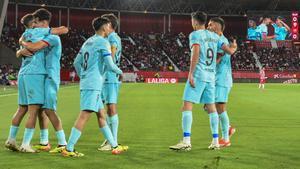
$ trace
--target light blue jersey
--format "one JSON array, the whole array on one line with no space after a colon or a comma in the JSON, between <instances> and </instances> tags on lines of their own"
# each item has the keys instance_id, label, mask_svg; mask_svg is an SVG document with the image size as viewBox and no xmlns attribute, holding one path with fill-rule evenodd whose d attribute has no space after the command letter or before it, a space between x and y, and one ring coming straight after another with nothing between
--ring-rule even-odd
<instances>
[{"instance_id":1,"label":"light blue jersey","mask_svg":"<svg viewBox=\"0 0 300 169\"><path fill-rule=\"evenodd\" d=\"M258 40L263 40L263 36L267 36L268 34L268 29L266 25L267 24L262 24L264 23L260 24L257 28L257 36Z\"/></svg>"},{"instance_id":2,"label":"light blue jersey","mask_svg":"<svg viewBox=\"0 0 300 169\"><path fill-rule=\"evenodd\" d=\"M19 74L46 74L45 63L45 53L44 55L45 50L39 50L30 57L23 58L22 63ZM22 36L24 37L25 41L30 42L37 42L41 40L46 36L50 34L51 30L50 28L36 28L32 29L26 29Z\"/></svg>"},{"instance_id":3,"label":"light blue jersey","mask_svg":"<svg viewBox=\"0 0 300 169\"><path fill-rule=\"evenodd\" d=\"M60 37L56 35L50 35L43 39L44 42L48 44L49 47L46 50L46 69L48 77L50 77L57 83L61 82L60 81L60 62L62 50L62 47Z\"/></svg>"},{"instance_id":4,"label":"light blue jersey","mask_svg":"<svg viewBox=\"0 0 300 169\"><path fill-rule=\"evenodd\" d=\"M257 40L257 38L259 35L259 33L258 33L256 28L250 27L249 29L248 27L247 35L247 39L250 40Z\"/></svg>"},{"instance_id":5,"label":"light blue jersey","mask_svg":"<svg viewBox=\"0 0 300 169\"><path fill-rule=\"evenodd\" d=\"M121 39L118 35L117 33L113 32L108 36L108 40L111 46L113 46L117 48L117 50L114 57L114 63L119 67L121 59L122 50ZM107 71L105 75L105 83L119 83L118 76L117 74L111 71Z\"/></svg>"},{"instance_id":6,"label":"light blue jersey","mask_svg":"<svg viewBox=\"0 0 300 169\"><path fill-rule=\"evenodd\" d=\"M275 40L285 40L288 33L287 29L286 28L282 26L283 27L280 27L276 24L272 24L272 25L274 28L274 32L276 36L275 35Z\"/></svg>"},{"instance_id":7,"label":"light blue jersey","mask_svg":"<svg viewBox=\"0 0 300 169\"><path fill-rule=\"evenodd\" d=\"M219 63L217 64L216 73L216 86L231 87L232 87L232 75L231 60L231 56L223 51L222 49L221 52L222 53L224 53L224 55L221 59ZM223 35L222 34L221 39L226 45L229 45L229 42L227 38Z\"/></svg>"},{"instance_id":8,"label":"light blue jersey","mask_svg":"<svg viewBox=\"0 0 300 169\"><path fill-rule=\"evenodd\" d=\"M108 41L104 38L98 35L94 35L85 41L85 42L81 48L74 62L74 64L76 71L80 78L80 90L96 90L101 91L104 81L104 76L103 78L104 70L104 57L111 57L111 47Z\"/></svg>"},{"instance_id":9,"label":"light blue jersey","mask_svg":"<svg viewBox=\"0 0 300 169\"><path fill-rule=\"evenodd\" d=\"M208 82L215 82L216 64L216 60L217 52L218 48L221 48L224 43L224 42L221 41L220 37L216 34L210 31L206 30L200 30L196 31L193 31L189 36L190 48L192 49L193 45L200 45L200 54L198 63L197 63L194 75L195 78L199 78L201 81Z\"/></svg>"}]
</instances>

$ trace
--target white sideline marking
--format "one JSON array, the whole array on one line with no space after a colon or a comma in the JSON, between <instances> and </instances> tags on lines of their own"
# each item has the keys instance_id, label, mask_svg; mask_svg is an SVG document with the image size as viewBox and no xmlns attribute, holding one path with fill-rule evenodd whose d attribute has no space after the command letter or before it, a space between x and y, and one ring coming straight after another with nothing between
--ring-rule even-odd
<instances>
[{"instance_id":1,"label":"white sideline marking","mask_svg":"<svg viewBox=\"0 0 300 169\"><path fill-rule=\"evenodd\" d=\"M0 95L0 98L5 97L18 95L18 93L9 93L11 94ZM61 87L61 89L68 88L73 88L79 86L77 85L73 85L71 86Z\"/></svg>"}]
</instances>

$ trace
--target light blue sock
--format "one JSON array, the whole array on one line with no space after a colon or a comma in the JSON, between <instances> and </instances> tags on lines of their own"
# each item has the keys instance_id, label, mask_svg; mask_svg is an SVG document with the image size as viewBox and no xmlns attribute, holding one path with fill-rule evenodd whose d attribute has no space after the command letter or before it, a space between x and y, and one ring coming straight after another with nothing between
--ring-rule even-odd
<instances>
[{"instance_id":1,"label":"light blue sock","mask_svg":"<svg viewBox=\"0 0 300 169\"><path fill-rule=\"evenodd\" d=\"M14 139L15 141L17 133L18 132L19 126L10 125L12 126L10 126L9 139Z\"/></svg>"},{"instance_id":2,"label":"light blue sock","mask_svg":"<svg viewBox=\"0 0 300 169\"><path fill-rule=\"evenodd\" d=\"M103 127L101 128L100 129L100 130L103 134L105 138L106 139L107 139L109 143L110 143L112 147L117 147L118 145L114 139L111 131L107 124Z\"/></svg>"},{"instance_id":3,"label":"light blue sock","mask_svg":"<svg viewBox=\"0 0 300 169\"><path fill-rule=\"evenodd\" d=\"M107 114L106 121L106 122L109 128L111 128L111 119Z\"/></svg>"},{"instance_id":4,"label":"light blue sock","mask_svg":"<svg viewBox=\"0 0 300 169\"><path fill-rule=\"evenodd\" d=\"M219 114L221 126L222 134L223 139L227 141L229 140L229 119L228 115L226 111L222 112L224 113Z\"/></svg>"},{"instance_id":5,"label":"light blue sock","mask_svg":"<svg viewBox=\"0 0 300 169\"><path fill-rule=\"evenodd\" d=\"M191 135L191 130L193 117L192 116L192 111L183 111L182 114L182 125L183 135L184 139L186 137L190 137Z\"/></svg>"},{"instance_id":6,"label":"light blue sock","mask_svg":"<svg viewBox=\"0 0 300 169\"><path fill-rule=\"evenodd\" d=\"M215 139L218 138L218 129L219 117L217 112L212 112L214 113L209 113L210 125L211 130L213 138Z\"/></svg>"},{"instance_id":7,"label":"light blue sock","mask_svg":"<svg viewBox=\"0 0 300 169\"><path fill-rule=\"evenodd\" d=\"M40 132L40 144L45 145L47 145L49 141L49 136L48 138L49 134L48 129L41 129Z\"/></svg>"},{"instance_id":8,"label":"light blue sock","mask_svg":"<svg viewBox=\"0 0 300 169\"><path fill-rule=\"evenodd\" d=\"M33 128L25 128L25 130L23 140L22 145L27 145L25 146L30 145L30 143L32 139L34 132L35 129Z\"/></svg>"},{"instance_id":9,"label":"light blue sock","mask_svg":"<svg viewBox=\"0 0 300 169\"><path fill-rule=\"evenodd\" d=\"M118 134L118 130L119 122L118 114L116 114L110 117L108 117L110 122L111 122L111 124L110 128L115 141L116 141L117 145L118 143L117 138Z\"/></svg>"},{"instance_id":10,"label":"light blue sock","mask_svg":"<svg viewBox=\"0 0 300 169\"><path fill-rule=\"evenodd\" d=\"M58 141L58 145L61 145L59 146L63 145L67 145L65 135L64 130L60 130L56 132L56 136Z\"/></svg>"},{"instance_id":11,"label":"light blue sock","mask_svg":"<svg viewBox=\"0 0 300 169\"><path fill-rule=\"evenodd\" d=\"M81 131L80 131L74 127L73 127L71 131L71 133L67 144L67 148L66 148L67 150L72 152L74 151L74 147L77 142L79 139L81 135Z\"/></svg>"}]
</instances>

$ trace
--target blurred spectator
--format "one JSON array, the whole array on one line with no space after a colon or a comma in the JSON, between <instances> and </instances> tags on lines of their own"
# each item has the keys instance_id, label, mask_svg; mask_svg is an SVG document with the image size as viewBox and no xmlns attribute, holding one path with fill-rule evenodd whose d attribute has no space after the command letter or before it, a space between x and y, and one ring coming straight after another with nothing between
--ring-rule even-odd
<instances>
[{"instance_id":1,"label":"blurred spectator","mask_svg":"<svg viewBox=\"0 0 300 169\"><path fill-rule=\"evenodd\" d=\"M0 85L7 85L11 84L9 82L13 80L17 80L17 76L18 72L16 68L15 68L10 64L6 64L4 65L0 65Z\"/></svg>"}]
</instances>

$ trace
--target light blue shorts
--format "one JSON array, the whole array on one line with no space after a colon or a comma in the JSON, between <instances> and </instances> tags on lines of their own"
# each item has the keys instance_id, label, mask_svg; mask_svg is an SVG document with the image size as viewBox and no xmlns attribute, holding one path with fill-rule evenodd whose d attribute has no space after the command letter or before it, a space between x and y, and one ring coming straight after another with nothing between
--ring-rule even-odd
<instances>
[{"instance_id":1,"label":"light blue shorts","mask_svg":"<svg viewBox=\"0 0 300 169\"><path fill-rule=\"evenodd\" d=\"M43 106L44 109L48 109L56 111L57 107L57 96L59 88L59 82L55 82L52 78L48 77L47 77L45 81L45 104Z\"/></svg>"},{"instance_id":2,"label":"light blue shorts","mask_svg":"<svg viewBox=\"0 0 300 169\"><path fill-rule=\"evenodd\" d=\"M28 105L26 90L25 88L24 75L19 75L18 78L18 104L21 105Z\"/></svg>"},{"instance_id":3,"label":"light blue shorts","mask_svg":"<svg viewBox=\"0 0 300 169\"><path fill-rule=\"evenodd\" d=\"M217 103L227 103L228 101L229 95L231 88L231 87L216 86L216 92L215 90L216 96L215 100L216 102Z\"/></svg>"},{"instance_id":4,"label":"light blue shorts","mask_svg":"<svg viewBox=\"0 0 300 169\"><path fill-rule=\"evenodd\" d=\"M23 79L25 88L25 92L27 99L28 106L29 105L34 105L39 104L37 105L42 105L44 104L45 94L44 95L45 87L45 75L23 75Z\"/></svg>"},{"instance_id":5,"label":"light blue shorts","mask_svg":"<svg viewBox=\"0 0 300 169\"><path fill-rule=\"evenodd\" d=\"M99 110L104 108L104 106L101 100L101 91L95 90L81 90L80 93L80 110L83 111L89 111L98 112Z\"/></svg>"},{"instance_id":6,"label":"light blue shorts","mask_svg":"<svg viewBox=\"0 0 300 169\"><path fill-rule=\"evenodd\" d=\"M207 104L211 104L215 103L215 83L213 82L205 82L195 78L195 88L194 88L190 85L189 81L187 81L185 86L183 98L184 101L187 101L198 104L200 103Z\"/></svg>"},{"instance_id":7,"label":"light blue shorts","mask_svg":"<svg viewBox=\"0 0 300 169\"><path fill-rule=\"evenodd\" d=\"M105 104L117 104L119 92L121 83L104 83L102 91L102 100L103 100Z\"/></svg>"}]
</instances>

